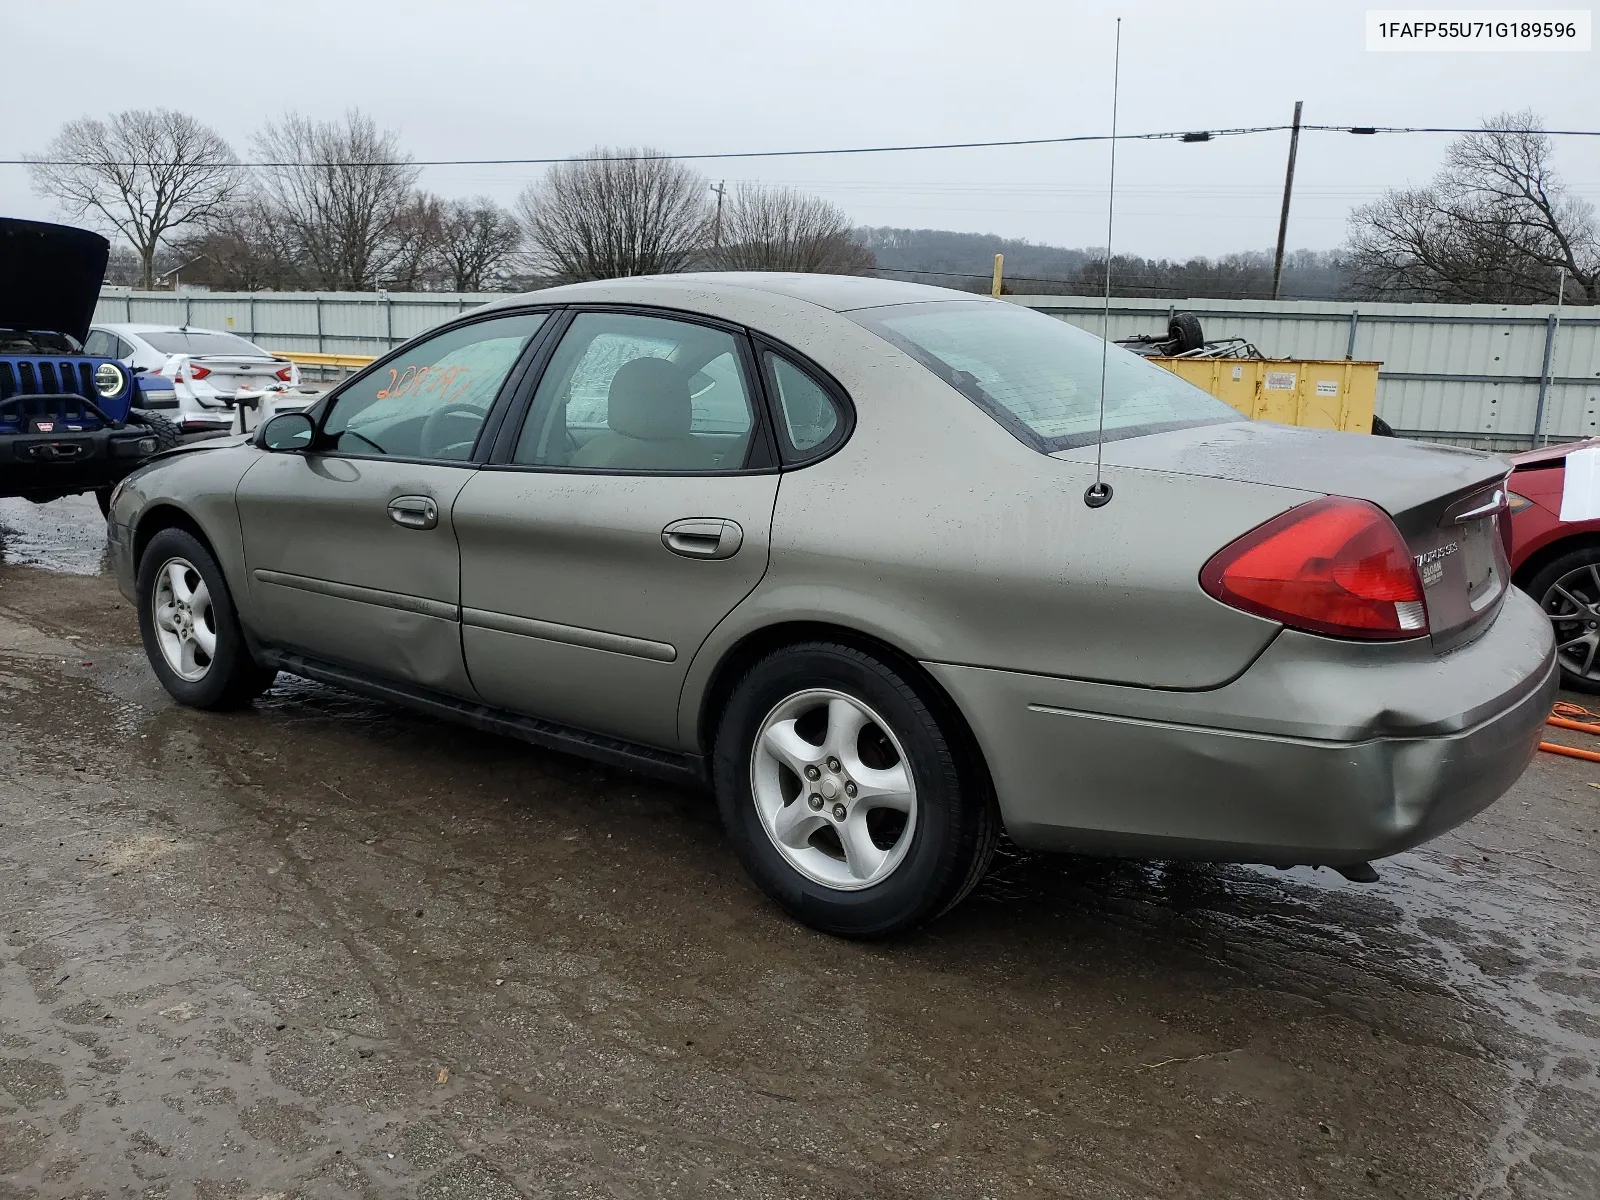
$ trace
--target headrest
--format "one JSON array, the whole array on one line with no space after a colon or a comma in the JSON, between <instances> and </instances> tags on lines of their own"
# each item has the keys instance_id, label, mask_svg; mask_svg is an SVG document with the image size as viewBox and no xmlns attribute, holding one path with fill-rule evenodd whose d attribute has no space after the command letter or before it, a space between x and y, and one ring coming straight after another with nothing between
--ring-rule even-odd
<instances>
[{"instance_id":1,"label":"headrest","mask_svg":"<svg viewBox=\"0 0 1600 1200\"><path fill-rule=\"evenodd\" d=\"M625 436L643 440L667 440L689 436L692 423L692 403L686 372L666 359L647 357L630 360L616 372L609 387L607 420L610 429Z\"/></svg>"}]
</instances>

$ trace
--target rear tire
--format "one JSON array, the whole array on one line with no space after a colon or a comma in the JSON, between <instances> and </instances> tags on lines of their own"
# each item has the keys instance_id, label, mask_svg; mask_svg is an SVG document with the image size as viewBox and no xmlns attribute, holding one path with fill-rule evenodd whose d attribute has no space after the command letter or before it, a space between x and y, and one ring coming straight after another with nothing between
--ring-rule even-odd
<instances>
[{"instance_id":1,"label":"rear tire","mask_svg":"<svg viewBox=\"0 0 1600 1200\"><path fill-rule=\"evenodd\" d=\"M155 534L141 556L137 577L139 626L146 654L157 676L172 697L186 706L210 710L226 710L246 706L270 686L277 672L256 663L249 652L223 573L209 549L188 531L170 527Z\"/></svg>"},{"instance_id":2,"label":"rear tire","mask_svg":"<svg viewBox=\"0 0 1600 1200\"><path fill-rule=\"evenodd\" d=\"M744 866L758 885L793 917L823 932L856 939L894 935L938 916L959 903L984 876L999 837L1001 823L988 778L958 718L936 699L932 704L893 666L859 648L814 641L780 649L754 664L736 684L720 720L713 753L714 784L725 827Z\"/></svg>"},{"instance_id":3,"label":"rear tire","mask_svg":"<svg viewBox=\"0 0 1600 1200\"><path fill-rule=\"evenodd\" d=\"M1591 628L1591 622L1600 627L1600 547L1584 547L1569 551L1548 563L1529 579L1524 589L1540 606L1551 620L1556 639L1563 687L1600 695L1600 628Z\"/></svg>"}]
</instances>

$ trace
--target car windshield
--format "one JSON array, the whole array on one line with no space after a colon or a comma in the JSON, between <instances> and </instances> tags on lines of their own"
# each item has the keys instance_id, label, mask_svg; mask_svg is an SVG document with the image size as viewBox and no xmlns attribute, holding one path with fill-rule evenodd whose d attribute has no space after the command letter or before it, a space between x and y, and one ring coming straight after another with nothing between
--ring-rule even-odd
<instances>
[{"instance_id":1,"label":"car windshield","mask_svg":"<svg viewBox=\"0 0 1600 1200\"><path fill-rule=\"evenodd\" d=\"M1008 303L954 301L890 306L846 314L899 347L987 411L1022 440L1046 452L1095 443L1099 438L1103 346L1105 389L1104 440L1115 440L1174 428L1242 419L1234 409L1161 367L1060 320Z\"/></svg>"},{"instance_id":2,"label":"car windshield","mask_svg":"<svg viewBox=\"0 0 1600 1200\"><path fill-rule=\"evenodd\" d=\"M221 332L193 330L142 332L136 335L160 353L171 354L248 356L262 358L273 357L269 352L238 336Z\"/></svg>"}]
</instances>

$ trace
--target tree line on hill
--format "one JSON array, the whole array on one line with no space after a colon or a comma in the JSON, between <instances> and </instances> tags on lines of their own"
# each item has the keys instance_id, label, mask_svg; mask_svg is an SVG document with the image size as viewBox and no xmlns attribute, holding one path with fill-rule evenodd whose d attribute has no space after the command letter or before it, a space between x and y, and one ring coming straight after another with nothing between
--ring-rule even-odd
<instances>
[{"instance_id":1,"label":"tree line on hill","mask_svg":"<svg viewBox=\"0 0 1600 1200\"><path fill-rule=\"evenodd\" d=\"M263 125L250 141L255 162L244 166L225 138L190 115L159 108L70 121L29 165L34 186L73 218L93 223L121 239L111 279L147 288L175 280L229 290L481 291L696 269L871 273L987 292L994 253L1003 253L1007 291L1093 295L1105 288L1105 253L953 231L854 227L838 206L797 189L749 184L713 188L706 176L657 150L604 148L549 167L508 209L485 197L444 198L419 188L420 170L394 133L357 110L323 122L292 113ZM1332 252L1296 251L1285 260L1281 298L1513 303L1600 301L1600 236L1592 206L1567 188L1553 168L1554 144L1533 112L1499 114L1450 145L1439 173L1424 186L1391 189L1351 213L1346 245ZM1111 264L1112 291L1120 296L1271 298L1271 255L1248 252L1182 261L1115 255Z\"/></svg>"}]
</instances>

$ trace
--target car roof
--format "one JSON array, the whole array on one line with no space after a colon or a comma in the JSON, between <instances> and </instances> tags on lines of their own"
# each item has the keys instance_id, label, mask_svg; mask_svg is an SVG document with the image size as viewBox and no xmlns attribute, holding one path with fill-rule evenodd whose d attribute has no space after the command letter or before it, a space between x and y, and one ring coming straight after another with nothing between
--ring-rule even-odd
<instances>
[{"instance_id":1,"label":"car roof","mask_svg":"<svg viewBox=\"0 0 1600 1200\"><path fill-rule=\"evenodd\" d=\"M659 298L664 291L677 290L687 295L711 292L762 292L802 301L836 312L899 304L950 301L982 302L989 298L972 292L873 277L787 272L694 272L604 280L553 287L511 298L508 302L593 299L611 302L625 301L632 290Z\"/></svg>"}]
</instances>

